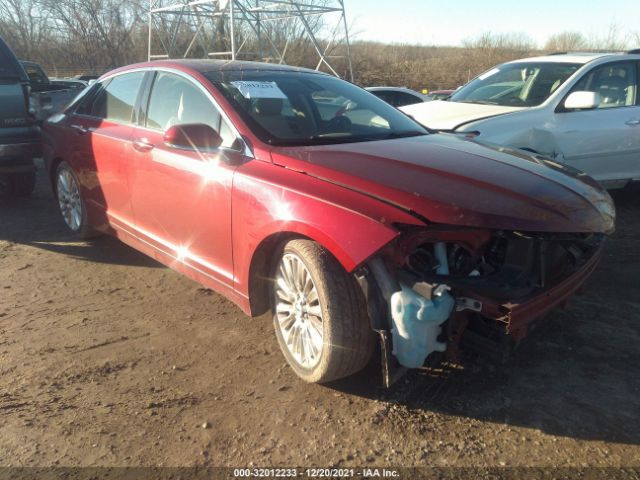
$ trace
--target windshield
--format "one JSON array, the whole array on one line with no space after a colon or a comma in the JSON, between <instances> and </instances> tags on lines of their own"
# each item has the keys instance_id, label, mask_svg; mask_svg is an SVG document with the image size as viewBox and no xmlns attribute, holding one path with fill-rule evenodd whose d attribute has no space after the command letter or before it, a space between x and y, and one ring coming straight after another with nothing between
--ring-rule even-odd
<instances>
[{"instance_id":1,"label":"windshield","mask_svg":"<svg viewBox=\"0 0 640 480\"><path fill-rule=\"evenodd\" d=\"M256 136L266 143L285 146L345 143L386 139L428 134L425 129L407 116L368 92L345 81L327 75L287 71L219 71L205 74L232 105Z\"/></svg>"},{"instance_id":2,"label":"windshield","mask_svg":"<svg viewBox=\"0 0 640 480\"><path fill-rule=\"evenodd\" d=\"M505 64L488 71L477 77L452 95L449 101L507 106L520 106L533 107L541 104L569 78L582 65L568 63L546 62L534 62L528 63L518 62Z\"/></svg>"}]
</instances>

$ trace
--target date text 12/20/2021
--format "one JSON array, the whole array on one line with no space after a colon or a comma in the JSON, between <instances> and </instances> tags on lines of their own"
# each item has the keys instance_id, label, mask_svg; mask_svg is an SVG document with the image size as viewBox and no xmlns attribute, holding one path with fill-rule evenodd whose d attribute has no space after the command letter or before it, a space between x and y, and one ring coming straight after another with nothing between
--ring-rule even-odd
<instances>
[{"instance_id":1,"label":"date text 12/20/2021","mask_svg":"<svg viewBox=\"0 0 640 480\"><path fill-rule=\"evenodd\" d=\"M399 471L394 469L380 468L364 468L360 469L346 468L306 468L302 469L292 468L238 468L233 470L233 478L249 478L253 477L268 478L289 478L296 477L319 478L346 478L350 477L371 478L395 478L399 477Z\"/></svg>"}]
</instances>

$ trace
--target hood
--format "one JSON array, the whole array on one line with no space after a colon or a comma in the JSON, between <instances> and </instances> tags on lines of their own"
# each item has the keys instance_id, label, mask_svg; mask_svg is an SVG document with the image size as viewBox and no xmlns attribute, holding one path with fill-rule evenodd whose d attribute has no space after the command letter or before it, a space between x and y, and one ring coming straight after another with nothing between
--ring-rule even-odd
<instances>
[{"instance_id":1,"label":"hood","mask_svg":"<svg viewBox=\"0 0 640 480\"><path fill-rule=\"evenodd\" d=\"M514 112L526 109L527 107L512 107L493 105L476 104L450 101L439 101L435 101L422 103L400 107L401 110L412 117L418 122L431 129L438 130L454 130L458 127L467 123L485 118Z\"/></svg>"},{"instance_id":2,"label":"hood","mask_svg":"<svg viewBox=\"0 0 640 480\"><path fill-rule=\"evenodd\" d=\"M273 162L395 205L433 223L473 227L536 232L590 232L607 233L613 231L615 214L611 198L596 182L586 175L546 160L517 151L487 147L454 135L432 134L423 136L392 140L309 147L283 147L272 150Z\"/></svg>"}]
</instances>

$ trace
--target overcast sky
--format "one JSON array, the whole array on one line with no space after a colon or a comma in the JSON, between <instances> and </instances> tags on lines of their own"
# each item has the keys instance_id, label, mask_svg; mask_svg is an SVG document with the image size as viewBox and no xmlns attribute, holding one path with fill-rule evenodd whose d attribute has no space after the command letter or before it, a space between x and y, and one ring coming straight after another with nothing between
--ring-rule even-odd
<instances>
[{"instance_id":1,"label":"overcast sky","mask_svg":"<svg viewBox=\"0 0 640 480\"><path fill-rule=\"evenodd\" d=\"M611 24L616 24L623 33L640 32L640 0L439 0L345 0L347 15L355 39L431 45L459 45L461 41L487 31L500 33L515 32L525 33L542 46L548 37L554 33L568 30L581 32L587 36L605 36Z\"/></svg>"}]
</instances>

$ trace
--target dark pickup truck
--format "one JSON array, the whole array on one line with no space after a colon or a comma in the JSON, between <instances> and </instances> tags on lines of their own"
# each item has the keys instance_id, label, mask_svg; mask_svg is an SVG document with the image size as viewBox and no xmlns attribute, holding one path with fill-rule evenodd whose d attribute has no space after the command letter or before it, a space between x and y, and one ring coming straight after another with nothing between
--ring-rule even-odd
<instances>
[{"instance_id":1,"label":"dark pickup truck","mask_svg":"<svg viewBox=\"0 0 640 480\"><path fill-rule=\"evenodd\" d=\"M35 184L35 168L33 159L41 155L41 140L40 130L34 115L30 111L30 84L28 76L10 48L0 39L0 195L11 195L24 196L28 195L33 191Z\"/></svg>"},{"instance_id":2,"label":"dark pickup truck","mask_svg":"<svg viewBox=\"0 0 640 480\"><path fill-rule=\"evenodd\" d=\"M30 105L32 113L39 122L44 121L50 116L63 110L87 85L83 82L59 80L51 80L39 64L21 59L20 63L27 75L30 85Z\"/></svg>"}]
</instances>

